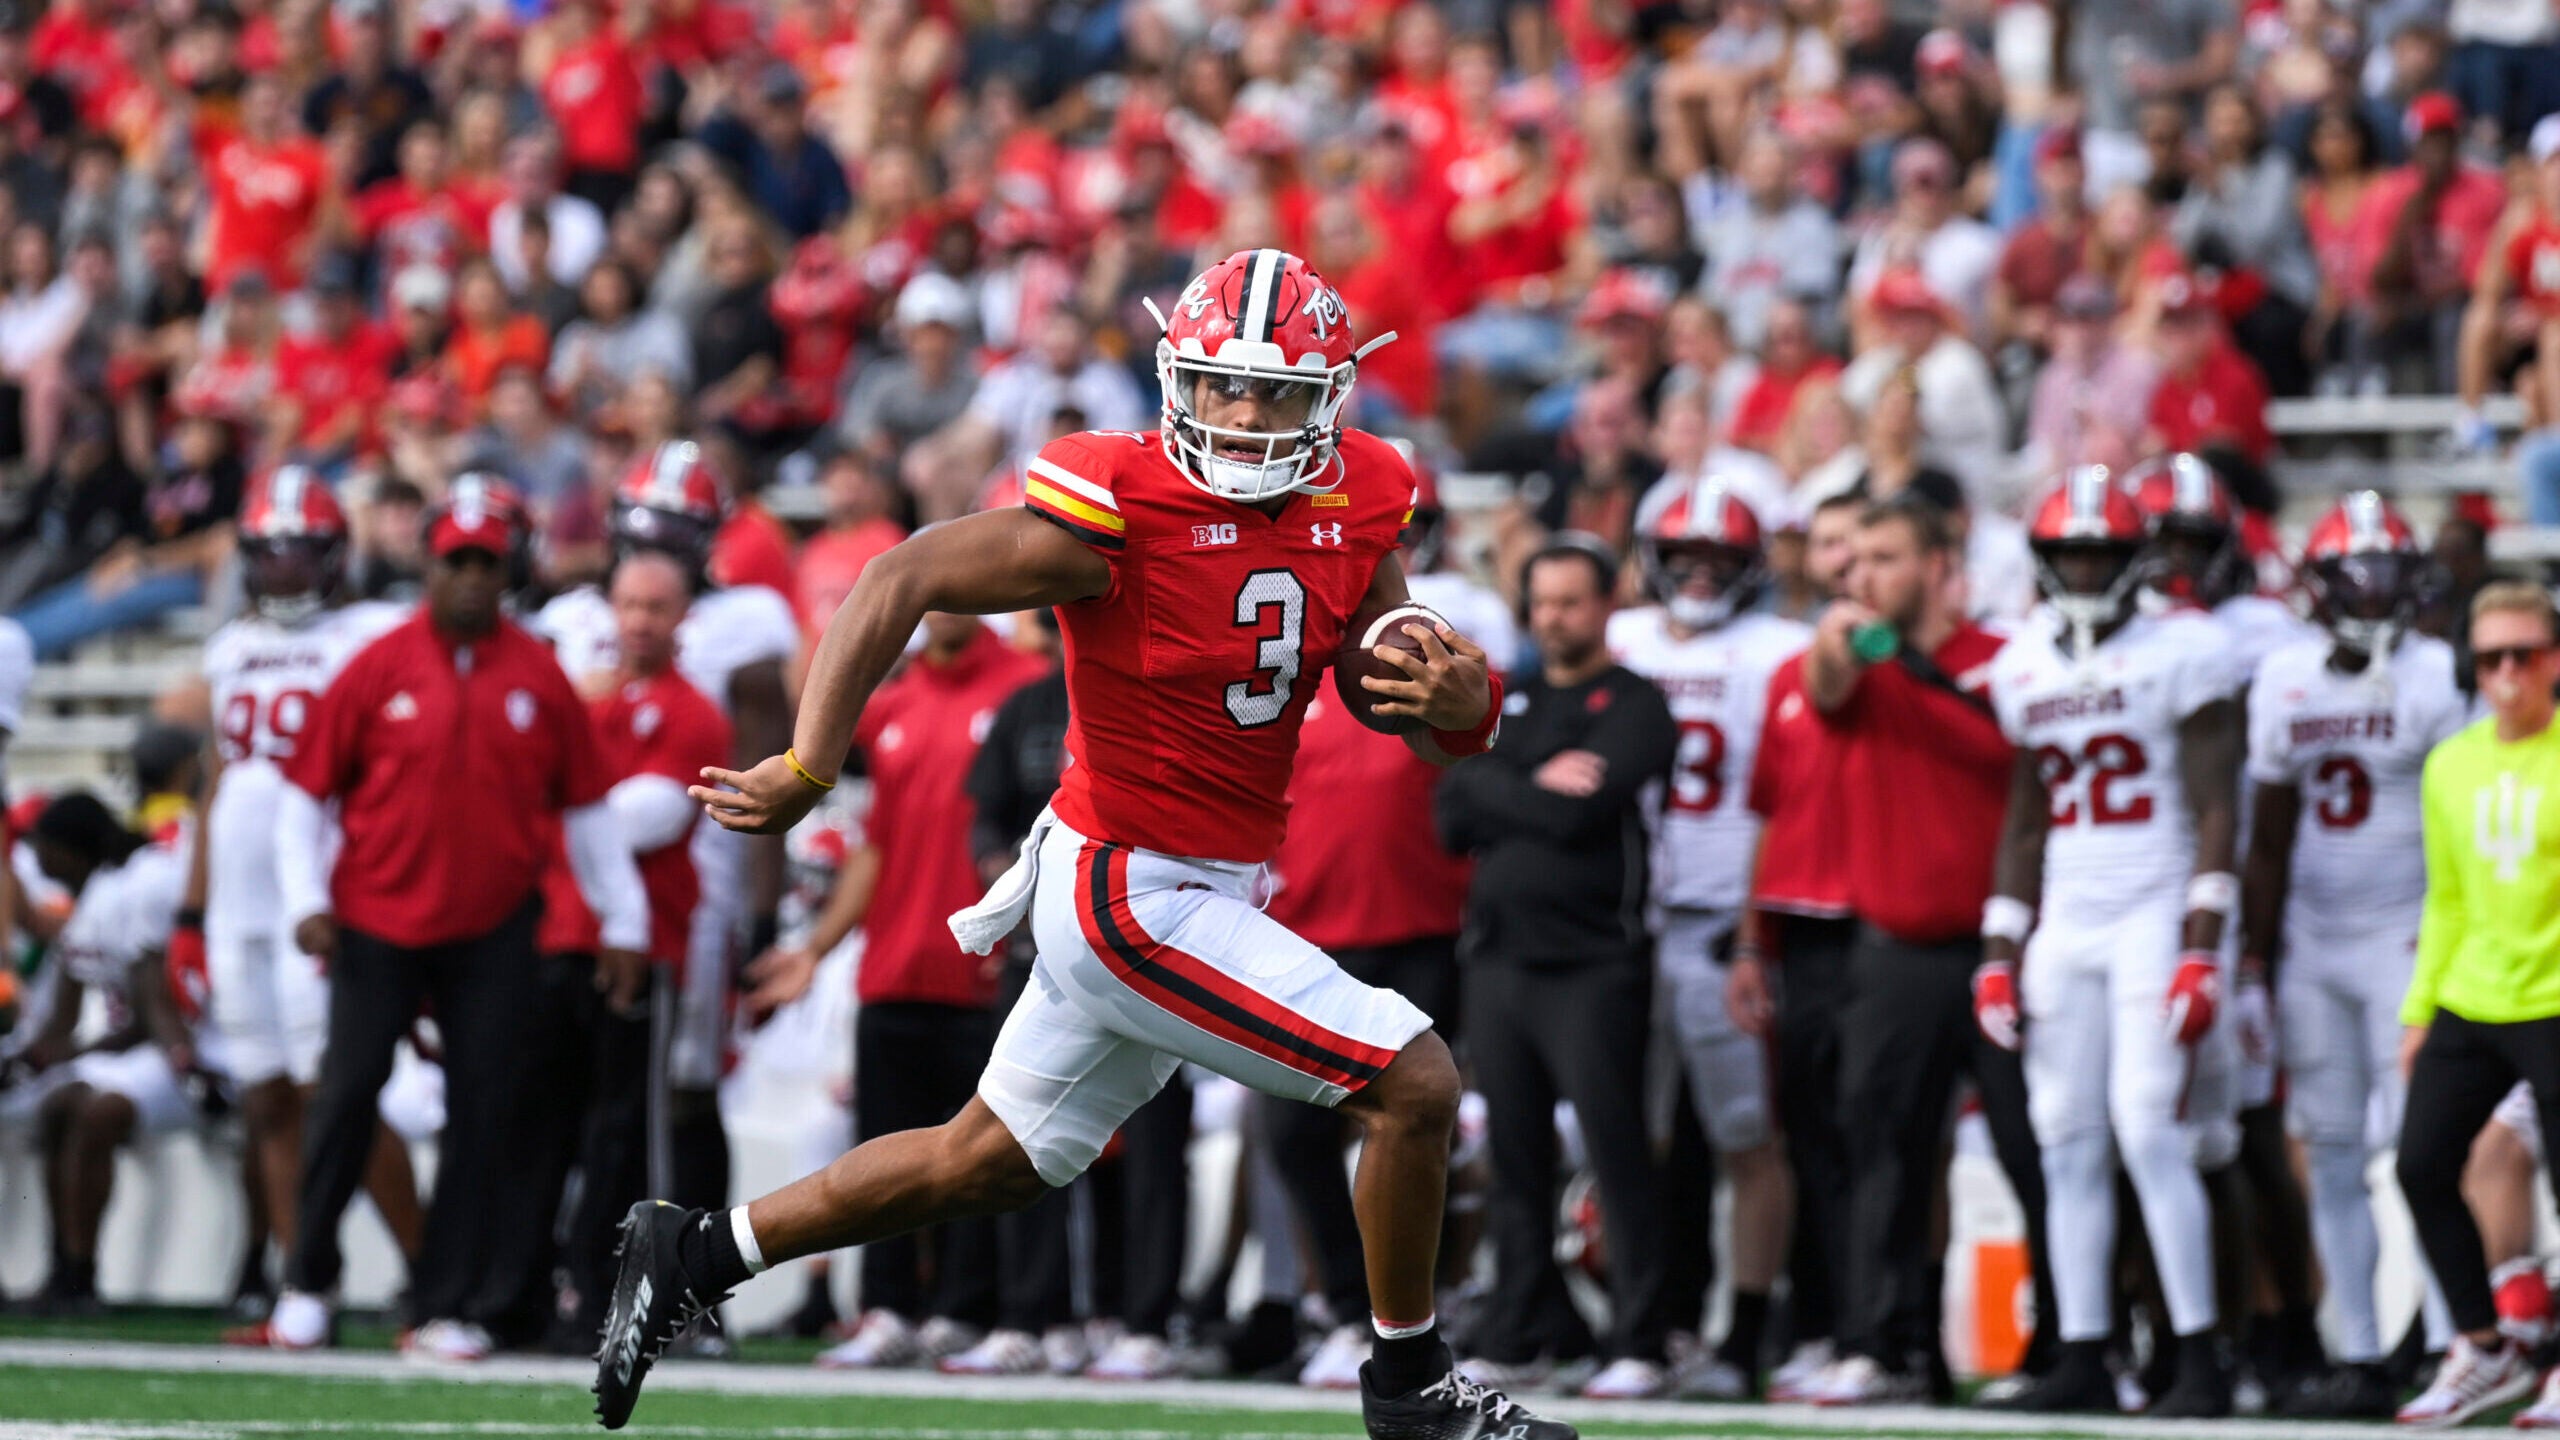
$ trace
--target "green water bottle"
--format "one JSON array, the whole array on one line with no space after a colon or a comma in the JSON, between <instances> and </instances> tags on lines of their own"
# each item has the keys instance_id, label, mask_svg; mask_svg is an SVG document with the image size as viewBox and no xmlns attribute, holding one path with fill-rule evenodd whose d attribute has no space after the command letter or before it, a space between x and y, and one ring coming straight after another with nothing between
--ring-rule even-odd
<instances>
[{"instance_id":1,"label":"green water bottle","mask_svg":"<svg viewBox=\"0 0 2560 1440\"><path fill-rule=\"evenodd\" d=\"M1900 648L1900 639L1893 627L1883 621L1869 621L1853 629L1849 637L1850 648L1855 658L1863 664L1876 664L1891 658Z\"/></svg>"}]
</instances>

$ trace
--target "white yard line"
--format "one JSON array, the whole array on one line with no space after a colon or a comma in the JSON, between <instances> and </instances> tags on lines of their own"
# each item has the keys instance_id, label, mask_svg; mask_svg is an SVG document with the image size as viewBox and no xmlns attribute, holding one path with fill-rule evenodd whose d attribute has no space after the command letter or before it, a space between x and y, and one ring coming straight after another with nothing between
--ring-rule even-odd
<instances>
[{"instance_id":1,"label":"white yard line","mask_svg":"<svg viewBox=\"0 0 2560 1440\"><path fill-rule=\"evenodd\" d=\"M1038 1403L1147 1404L1201 1411L1353 1413L1356 1397L1264 1384L1205 1381L1106 1383L1041 1378L1007 1379L954 1377L915 1371L859 1372L671 1360L656 1368L649 1390L794 1397L897 1398ZM2177 1423L2113 1417L2051 1417L1916 1407L1843 1410L1666 1402L1592 1402L1536 1397L1535 1406L1571 1420L1712 1427L1743 1426L1860 1437L2087 1436L2110 1440L2168 1436L2195 1440L2375 1440L2387 1426L2242 1420ZM377 1382L426 1380L484 1384L529 1384L585 1390L594 1373L591 1362L507 1354L475 1366L430 1365L376 1353L290 1353L196 1345L0 1340L0 1368L86 1368L159 1373L234 1374ZM0 1384L0 1440L207 1440L220 1435L333 1430L325 1424L82 1424L33 1426L6 1418L6 1387ZM650 1428L652 1434L718 1436L732 1433L820 1440L904 1436L927 1440L1015 1440L1027 1431L921 1431L912 1427L730 1431ZM492 1424L377 1424L362 1428L387 1435L555 1434L559 1427ZM1115 1440L1156 1440L1155 1433L1102 1425L1094 1430L1041 1432L1061 1440L1108 1436Z\"/></svg>"}]
</instances>

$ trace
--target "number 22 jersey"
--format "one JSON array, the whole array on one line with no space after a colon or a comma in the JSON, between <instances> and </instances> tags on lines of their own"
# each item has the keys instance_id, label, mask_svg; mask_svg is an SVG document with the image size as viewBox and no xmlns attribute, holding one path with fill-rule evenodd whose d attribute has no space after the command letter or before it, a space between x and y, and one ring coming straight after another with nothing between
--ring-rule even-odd
<instances>
[{"instance_id":1,"label":"number 22 jersey","mask_svg":"<svg viewBox=\"0 0 2560 1440\"><path fill-rule=\"evenodd\" d=\"M273 840L283 763L291 758L316 701L356 652L412 614L411 606L366 601L319 613L299 626L283 626L253 614L228 622L209 640L203 662L224 769L207 820L207 925L223 934L259 934L283 923Z\"/></svg>"},{"instance_id":2,"label":"number 22 jersey","mask_svg":"<svg viewBox=\"0 0 2560 1440\"><path fill-rule=\"evenodd\" d=\"M1025 507L1069 532L1109 562L1113 577L1104 595L1059 607L1071 717L1055 812L1084 836L1181 857L1259 863L1275 852L1287 822L1289 784L1305 710L1384 557L1396 548L1415 495L1410 468L1386 442L1358 431L1344 431L1330 492L1289 494L1275 516L1199 489L1167 458L1156 433L1090 432L1055 440L1027 467Z\"/></svg>"},{"instance_id":3,"label":"number 22 jersey","mask_svg":"<svg viewBox=\"0 0 2560 1440\"><path fill-rule=\"evenodd\" d=\"M2135 616L2083 659L2063 652L2049 612L2040 612L1992 663L1991 686L1996 715L2011 743L2034 754L2047 793L2051 826L2045 845L2041 924L2082 926L2160 904L2181 905L2195 855L2193 822L2179 765L2179 731L2183 722L2212 702L2234 697L2243 680L2222 627L2198 611Z\"/></svg>"}]
</instances>

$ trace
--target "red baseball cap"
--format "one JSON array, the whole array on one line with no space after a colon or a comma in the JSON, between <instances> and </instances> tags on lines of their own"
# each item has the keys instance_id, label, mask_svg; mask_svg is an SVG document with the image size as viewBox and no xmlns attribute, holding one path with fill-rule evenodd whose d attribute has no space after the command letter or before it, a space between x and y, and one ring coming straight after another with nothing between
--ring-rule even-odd
<instances>
[{"instance_id":1,"label":"red baseball cap","mask_svg":"<svg viewBox=\"0 0 2560 1440\"><path fill-rule=\"evenodd\" d=\"M1869 297L1870 308L1879 314L1925 313L1943 318L1948 314L1948 306L1917 270L1908 268L1888 269L1878 277Z\"/></svg>"},{"instance_id":2,"label":"red baseball cap","mask_svg":"<svg viewBox=\"0 0 2560 1440\"><path fill-rule=\"evenodd\" d=\"M432 557L441 559L465 549L478 549L503 559L514 552L526 526L522 503L510 484L484 472L473 472L454 479L444 503L437 508L429 524L428 548Z\"/></svg>"},{"instance_id":3,"label":"red baseball cap","mask_svg":"<svg viewBox=\"0 0 2560 1440\"><path fill-rule=\"evenodd\" d=\"M2430 134L2459 132L2464 122L2464 113L2460 104L2452 95L2441 91L2429 91L2412 100L2404 115L2404 130L2411 141Z\"/></svg>"},{"instance_id":4,"label":"red baseball cap","mask_svg":"<svg viewBox=\"0 0 2560 1440\"><path fill-rule=\"evenodd\" d=\"M2184 318L2215 313L2218 299L2217 277L2181 272L2170 275L2161 282L2158 292L2160 312L2164 317Z\"/></svg>"},{"instance_id":5,"label":"red baseball cap","mask_svg":"<svg viewBox=\"0 0 2560 1440\"><path fill-rule=\"evenodd\" d=\"M2033 153L2034 161L2039 165L2066 158L2076 160L2082 159L2081 139L2077 129L2064 126L2052 126L2043 131L2036 140Z\"/></svg>"}]
</instances>

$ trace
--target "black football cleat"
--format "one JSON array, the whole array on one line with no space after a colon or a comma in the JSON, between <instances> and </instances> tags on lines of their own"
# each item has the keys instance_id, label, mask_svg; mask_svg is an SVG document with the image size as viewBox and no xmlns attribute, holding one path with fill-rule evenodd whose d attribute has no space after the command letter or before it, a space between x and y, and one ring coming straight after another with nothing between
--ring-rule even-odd
<instances>
[{"instance_id":1,"label":"black football cleat","mask_svg":"<svg viewBox=\"0 0 2560 1440\"><path fill-rule=\"evenodd\" d=\"M597 1354L596 1411L603 1428L618 1429L628 1422L647 1372L682 1332L699 1320L711 1317L727 1293L705 1293L684 1269L678 1253L678 1237L688 1225L701 1223L709 1212L685 1210L662 1201L644 1201L634 1205L620 1226L619 1263Z\"/></svg>"},{"instance_id":2,"label":"black football cleat","mask_svg":"<svg viewBox=\"0 0 2560 1440\"><path fill-rule=\"evenodd\" d=\"M2171 1387L2144 1410L2146 1419L2220 1419L2232 1415L2234 1402L2232 1381L2210 1337L2186 1337L2178 1342L2177 1374Z\"/></svg>"},{"instance_id":3,"label":"black football cleat","mask_svg":"<svg viewBox=\"0 0 2560 1440\"><path fill-rule=\"evenodd\" d=\"M2066 1342L2060 1346L2052 1368L2021 1391L1987 1404L1984 1408L2040 1414L2092 1413L2119 1414L2114 1382L2105 1365L2101 1342Z\"/></svg>"},{"instance_id":4,"label":"black football cleat","mask_svg":"<svg viewBox=\"0 0 2560 1440\"><path fill-rule=\"evenodd\" d=\"M2401 1401L2401 1392L2393 1385L2382 1362L2341 1364L2324 1376L2313 1379L2282 1398L2276 1410L2286 1418L2387 1420L2394 1416Z\"/></svg>"},{"instance_id":5,"label":"black football cleat","mask_svg":"<svg viewBox=\"0 0 2560 1440\"><path fill-rule=\"evenodd\" d=\"M1497 1391L1478 1384L1454 1368L1437 1382L1409 1394L1393 1397L1381 1396L1372 1386L1370 1365L1361 1367L1361 1393L1364 1422L1369 1440L1579 1440L1578 1430L1565 1423L1536 1416Z\"/></svg>"}]
</instances>

